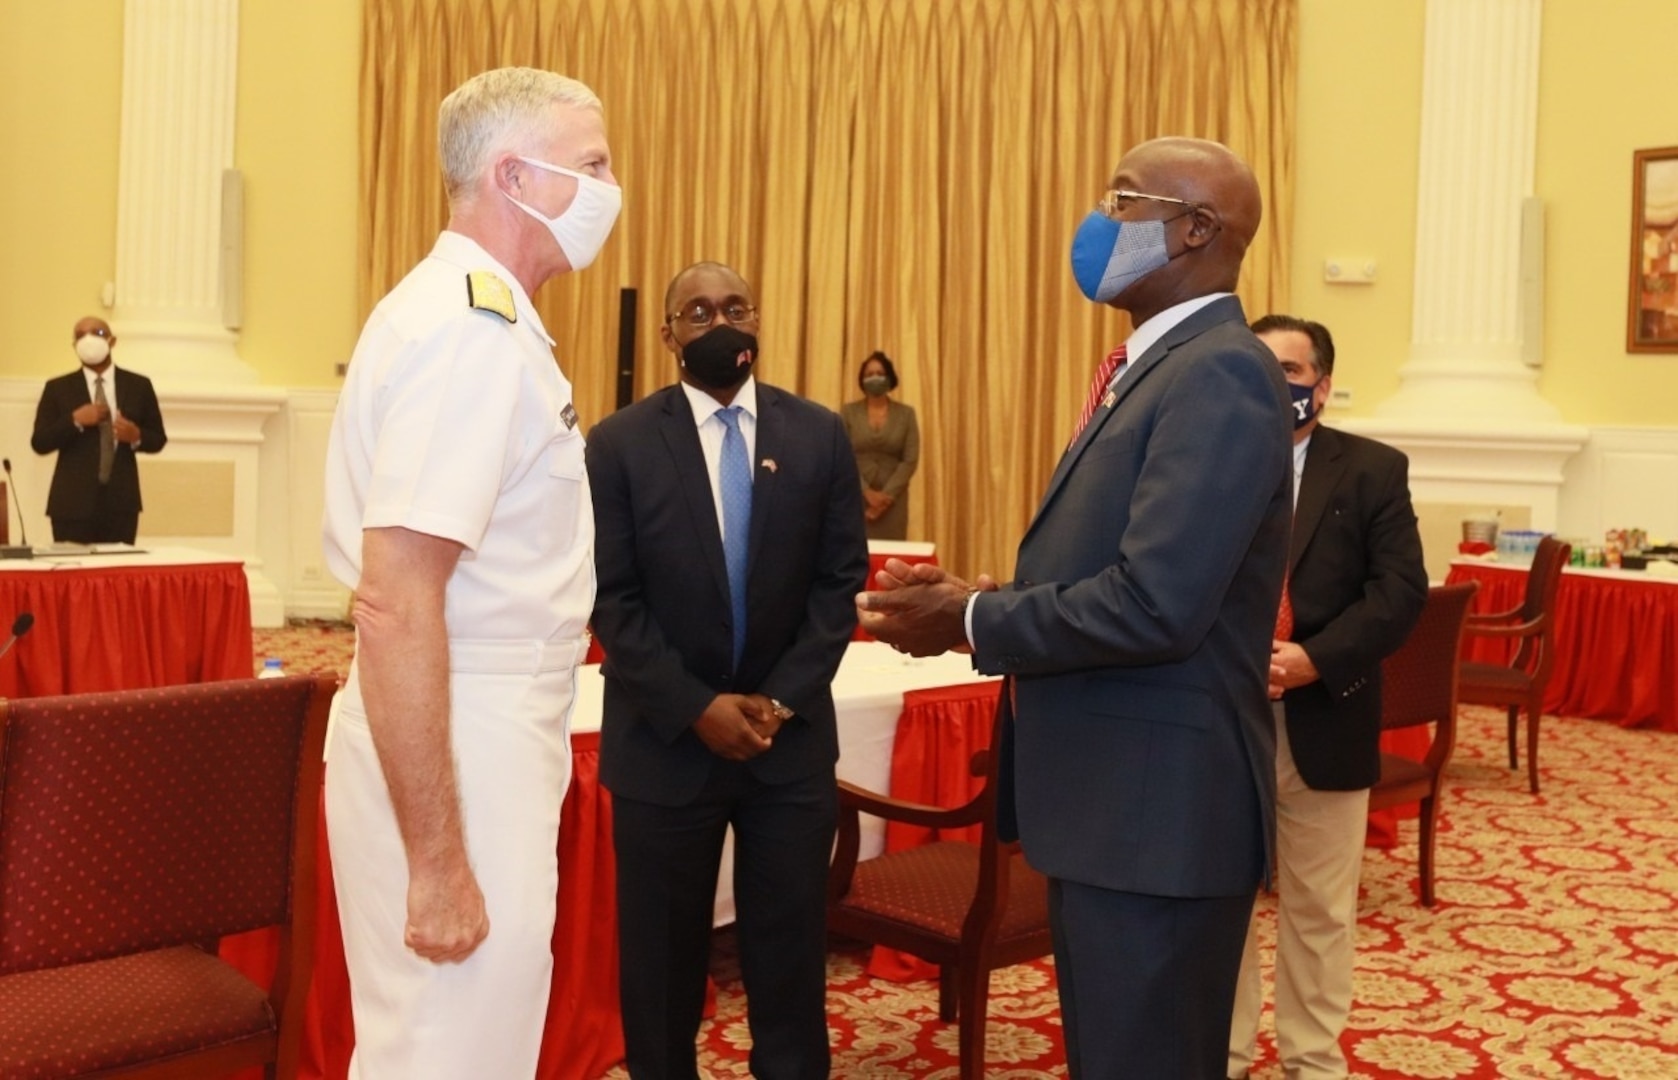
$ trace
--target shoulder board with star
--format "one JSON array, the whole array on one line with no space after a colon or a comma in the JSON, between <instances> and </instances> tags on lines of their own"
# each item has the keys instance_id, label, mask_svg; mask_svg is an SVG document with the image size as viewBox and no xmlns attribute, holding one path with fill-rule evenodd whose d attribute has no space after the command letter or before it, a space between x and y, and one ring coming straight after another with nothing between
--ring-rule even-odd
<instances>
[{"instance_id":1,"label":"shoulder board with star","mask_svg":"<svg viewBox=\"0 0 1678 1080\"><path fill-rule=\"evenodd\" d=\"M509 286L496 273L486 270L469 271L466 277L469 303L472 308L491 312L502 317L508 324L517 323L517 312L513 294Z\"/></svg>"}]
</instances>

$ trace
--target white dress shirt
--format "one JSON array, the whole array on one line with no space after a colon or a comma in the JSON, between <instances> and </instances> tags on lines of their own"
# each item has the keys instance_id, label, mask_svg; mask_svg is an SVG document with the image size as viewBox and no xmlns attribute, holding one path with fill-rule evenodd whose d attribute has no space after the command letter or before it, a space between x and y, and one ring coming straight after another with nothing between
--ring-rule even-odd
<instances>
[{"instance_id":1,"label":"white dress shirt","mask_svg":"<svg viewBox=\"0 0 1678 1080\"><path fill-rule=\"evenodd\" d=\"M720 463L722 446L727 427L716 414L725 407L708 393L683 381L680 385L692 409L704 457L714 505L718 516L719 533L726 543L726 527L723 521L720 485ZM751 475L755 476L756 411L755 377L749 376L736 392L731 404L741 407L739 427L745 441L747 460Z\"/></svg>"}]
</instances>

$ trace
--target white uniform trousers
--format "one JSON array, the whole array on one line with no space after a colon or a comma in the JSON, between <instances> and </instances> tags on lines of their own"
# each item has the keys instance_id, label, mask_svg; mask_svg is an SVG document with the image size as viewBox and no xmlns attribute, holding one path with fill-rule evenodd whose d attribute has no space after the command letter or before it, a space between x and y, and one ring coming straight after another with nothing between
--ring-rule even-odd
<instances>
[{"instance_id":1,"label":"white uniform trousers","mask_svg":"<svg viewBox=\"0 0 1678 1080\"><path fill-rule=\"evenodd\" d=\"M404 945L409 872L393 809L368 727L355 665L344 690L327 769L326 808L332 865L349 972L356 1043L349 1080L460 1080L465 1077L526 1078L535 1075L554 963L551 951L557 884L557 840L562 799L571 777L570 717L575 695L576 666L586 642L451 642L451 731L469 858L486 903L490 929L485 941L463 962L437 964L420 958Z\"/></svg>"},{"instance_id":2,"label":"white uniform trousers","mask_svg":"<svg viewBox=\"0 0 1678 1080\"><path fill-rule=\"evenodd\" d=\"M1349 1066L1338 1042L1351 1008L1359 878L1367 828L1368 791L1320 791L1309 788L1298 773L1290 748L1281 704L1277 702L1277 942L1275 964L1275 1019L1278 1049L1287 1080L1345 1080ZM1256 930L1249 926L1238 984L1229 1051L1228 1077L1244 1077L1255 1058L1262 997Z\"/></svg>"}]
</instances>

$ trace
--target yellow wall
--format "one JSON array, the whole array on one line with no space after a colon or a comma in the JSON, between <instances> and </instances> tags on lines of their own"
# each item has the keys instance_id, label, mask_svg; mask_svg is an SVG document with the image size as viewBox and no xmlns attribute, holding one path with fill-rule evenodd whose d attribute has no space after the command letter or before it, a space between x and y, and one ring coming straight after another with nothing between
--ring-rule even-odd
<instances>
[{"instance_id":1,"label":"yellow wall","mask_svg":"<svg viewBox=\"0 0 1678 1080\"><path fill-rule=\"evenodd\" d=\"M241 4L239 93L236 120L235 165L244 171L246 194L245 326L237 349L268 385L336 386L333 363L347 358L360 322L355 306L356 143L360 5L334 0L304 4ZM0 4L0 261L0 377L48 374L74 366L69 331L79 316L102 313L100 287L114 276L123 20L122 0L69 0L49 4L4 0Z\"/></svg>"},{"instance_id":2,"label":"yellow wall","mask_svg":"<svg viewBox=\"0 0 1678 1080\"><path fill-rule=\"evenodd\" d=\"M1625 350L1631 227L1632 151L1678 145L1678 112L1671 104L1678 71L1672 44L1678 40L1678 5L1668 0L1621 0L1608 4L1553 1L1545 5L1539 111L1536 187L1547 208L1545 363L1540 389L1569 421L1591 425L1678 426L1678 354L1629 354Z\"/></svg>"},{"instance_id":3,"label":"yellow wall","mask_svg":"<svg viewBox=\"0 0 1678 1080\"><path fill-rule=\"evenodd\" d=\"M1608 5L1553 0L1543 6L1535 192L1546 208L1544 363L1538 388L1568 422L1589 425L1678 425L1678 355L1628 354L1624 348L1630 232L1631 153L1634 149L1678 145L1678 116L1668 104L1675 72L1669 43L1678 39L1678 5L1666 0L1627 0ZM1366 415L1396 388L1410 338L1424 13L1423 0L1383 4L1348 4L1340 0L1302 0L1293 296L1296 313L1321 320L1334 331L1339 349L1335 386L1353 391L1353 401L1336 415ZM1375 285L1326 285L1322 273L1326 257L1373 256L1380 267Z\"/></svg>"},{"instance_id":4,"label":"yellow wall","mask_svg":"<svg viewBox=\"0 0 1678 1080\"><path fill-rule=\"evenodd\" d=\"M1572 423L1678 425L1678 356L1628 355L1623 349L1632 149L1678 144L1678 116L1666 104L1673 76L1668 43L1678 39L1678 5L1668 0L1623 0L1611 6L1552 1L1544 6L1536 193L1546 201L1548 234L1543 392ZM1340 415L1366 414L1395 390L1409 340L1424 1L1352 5L1341 0L1301 0L1293 299L1295 311L1328 323L1341 347L1336 383L1355 395ZM332 366L352 349L359 319L354 302L360 4L340 2L242 4L236 160L246 179L246 323L239 351L271 385L334 386ZM98 311L99 286L113 273L122 2L107 0L33 4L0 1L0 328L0 376L48 373L69 365L68 329L79 315ZM1379 279L1372 286L1326 285L1322 273L1326 257L1374 257Z\"/></svg>"},{"instance_id":5,"label":"yellow wall","mask_svg":"<svg viewBox=\"0 0 1678 1080\"><path fill-rule=\"evenodd\" d=\"M1349 4L1341 0L1300 0L1300 60L1298 76L1296 185L1292 285L1293 313L1328 325L1336 340L1335 388L1353 391L1350 403L1333 407L1336 417L1366 414L1398 388L1398 371L1410 343L1424 11L1422 0L1377 4ZM1376 282L1369 285L1326 284L1324 262L1349 256L1377 261Z\"/></svg>"},{"instance_id":6,"label":"yellow wall","mask_svg":"<svg viewBox=\"0 0 1678 1080\"><path fill-rule=\"evenodd\" d=\"M76 0L72 5L5 1L0 3L0 375L26 375L72 370L77 362L71 347L71 327L84 314L101 314L100 288L114 273L115 203L122 54L122 0Z\"/></svg>"},{"instance_id":7,"label":"yellow wall","mask_svg":"<svg viewBox=\"0 0 1678 1080\"><path fill-rule=\"evenodd\" d=\"M345 0L313 0L309 2L248 2L240 4L240 67L235 162L244 173L246 210L245 321L239 344L240 356L260 372L264 383L304 387L338 386L333 364L348 360L361 324L356 302L357 139L361 4Z\"/></svg>"}]
</instances>

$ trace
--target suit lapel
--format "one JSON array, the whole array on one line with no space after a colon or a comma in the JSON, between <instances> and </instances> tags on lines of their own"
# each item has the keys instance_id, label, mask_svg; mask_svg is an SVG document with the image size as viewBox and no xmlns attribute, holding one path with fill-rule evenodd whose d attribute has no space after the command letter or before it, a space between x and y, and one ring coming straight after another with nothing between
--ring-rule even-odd
<instances>
[{"instance_id":1,"label":"suit lapel","mask_svg":"<svg viewBox=\"0 0 1678 1080\"><path fill-rule=\"evenodd\" d=\"M1128 361L1125 373L1114 390L1112 405L1098 407L1090 422L1063 455L1058 463L1026 535L1029 536L1079 458L1105 425L1149 374L1178 346L1191 340L1212 326L1225 321L1245 319L1239 301L1232 296L1209 303L1175 326L1141 356Z\"/></svg>"},{"instance_id":2,"label":"suit lapel","mask_svg":"<svg viewBox=\"0 0 1678 1080\"><path fill-rule=\"evenodd\" d=\"M1301 477L1291 533L1288 566L1290 574L1297 565L1328 508L1330 497L1345 469L1342 444L1336 432L1320 425L1312 435Z\"/></svg>"},{"instance_id":3,"label":"suit lapel","mask_svg":"<svg viewBox=\"0 0 1678 1080\"><path fill-rule=\"evenodd\" d=\"M72 407L83 404L91 404L93 399L91 390L87 379L83 371L79 370L72 375L65 378L65 388L67 392L67 400L71 401Z\"/></svg>"},{"instance_id":4,"label":"suit lapel","mask_svg":"<svg viewBox=\"0 0 1678 1080\"><path fill-rule=\"evenodd\" d=\"M778 494L779 462L785 447L784 419L780 411L780 393L760 382L756 386L757 405L756 428L756 461L751 462L753 483L750 544L748 550L748 567L757 567Z\"/></svg>"},{"instance_id":5,"label":"suit lapel","mask_svg":"<svg viewBox=\"0 0 1678 1080\"><path fill-rule=\"evenodd\" d=\"M718 520L718 513L693 413L679 383L667 388L660 430L676 472L680 489L692 520L694 536L698 538L700 550L724 598L730 596L726 564Z\"/></svg>"},{"instance_id":6,"label":"suit lapel","mask_svg":"<svg viewBox=\"0 0 1678 1080\"><path fill-rule=\"evenodd\" d=\"M1123 377L1111 392L1113 400L1112 406L1104 404L1098 406L1089 423L1063 454L1050 480L1037 512L1039 516L1051 501L1077 461L1106 423L1149 371L1156 367L1166 354L1166 350L1152 349L1139 363L1127 364Z\"/></svg>"}]
</instances>

